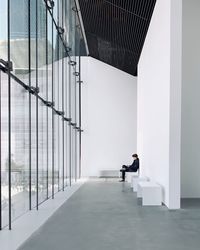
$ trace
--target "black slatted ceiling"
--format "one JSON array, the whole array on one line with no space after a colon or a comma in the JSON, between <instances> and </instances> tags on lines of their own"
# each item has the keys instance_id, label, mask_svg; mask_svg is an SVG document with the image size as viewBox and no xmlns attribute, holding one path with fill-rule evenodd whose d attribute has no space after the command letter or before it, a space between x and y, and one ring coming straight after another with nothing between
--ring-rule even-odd
<instances>
[{"instance_id":1,"label":"black slatted ceiling","mask_svg":"<svg viewBox=\"0 0 200 250\"><path fill-rule=\"evenodd\" d=\"M79 0L80 8L82 14L83 22L87 39L90 56L91 56L102 61L133 75L137 75L137 66L152 15L156 0Z\"/></svg>"}]
</instances>

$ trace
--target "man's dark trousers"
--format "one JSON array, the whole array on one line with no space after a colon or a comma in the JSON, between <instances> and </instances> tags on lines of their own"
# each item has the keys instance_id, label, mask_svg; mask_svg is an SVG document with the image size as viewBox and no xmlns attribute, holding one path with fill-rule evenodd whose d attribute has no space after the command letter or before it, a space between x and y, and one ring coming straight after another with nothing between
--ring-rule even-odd
<instances>
[{"instance_id":1,"label":"man's dark trousers","mask_svg":"<svg viewBox=\"0 0 200 250\"><path fill-rule=\"evenodd\" d=\"M122 180L125 181L125 173L128 172L129 172L129 170L127 166L123 165L121 170L119 171L122 172Z\"/></svg>"},{"instance_id":2,"label":"man's dark trousers","mask_svg":"<svg viewBox=\"0 0 200 250\"><path fill-rule=\"evenodd\" d=\"M123 165L121 170L119 171L122 172L122 180L125 181L125 176L126 172L137 172L138 169L134 169L125 165Z\"/></svg>"}]
</instances>

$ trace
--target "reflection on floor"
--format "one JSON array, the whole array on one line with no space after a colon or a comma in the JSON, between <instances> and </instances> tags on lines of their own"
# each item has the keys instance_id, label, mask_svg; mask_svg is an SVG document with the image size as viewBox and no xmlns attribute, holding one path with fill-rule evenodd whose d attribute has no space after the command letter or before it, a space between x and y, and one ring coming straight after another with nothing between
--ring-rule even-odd
<instances>
[{"instance_id":1,"label":"reflection on floor","mask_svg":"<svg viewBox=\"0 0 200 250\"><path fill-rule=\"evenodd\" d=\"M200 209L200 199L189 198L185 198L181 200L181 208L184 209Z\"/></svg>"},{"instance_id":2,"label":"reflection on floor","mask_svg":"<svg viewBox=\"0 0 200 250\"><path fill-rule=\"evenodd\" d=\"M42 226L19 250L63 250L67 249L72 250L150 250L200 250L200 210L199 201L193 200L183 200L183 209L176 211L169 211L165 206L159 207L142 207L134 194L126 183L120 183L115 179L99 179L101 180L90 181L85 184Z\"/></svg>"}]
</instances>

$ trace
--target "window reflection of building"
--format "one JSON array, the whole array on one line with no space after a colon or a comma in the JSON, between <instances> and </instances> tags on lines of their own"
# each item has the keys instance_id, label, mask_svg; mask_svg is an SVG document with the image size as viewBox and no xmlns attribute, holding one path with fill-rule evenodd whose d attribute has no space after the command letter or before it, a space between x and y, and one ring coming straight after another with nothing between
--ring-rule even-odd
<instances>
[{"instance_id":1,"label":"window reflection of building","mask_svg":"<svg viewBox=\"0 0 200 250\"><path fill-rule=\"evenodd\" d=\"M31 94L31 107L29 107L29 93L16 81L11 76L11 171L11 220L26 212L29 207L29 194L31 198L31 208L36 207L36 189L39 194L39 204L47 199L47 190L49 190L49 196L55 193L66 185L75 181L75 141L75 137L78 133L67 123L63 123L62 117L54 113L54 135L52 132L52 109L47 107L37 96ZM72 49L70 60L76 60L76 53L78 54L79 48L75 49L75 43L78 47L78 35L75 42L75 20L72 16L77 14L71 10L73 0L67 1L55 1L55 5L53 14L56 24L64 27L64 34L59 34L50 14L46 9L45 0L37 0L37 27L36 24L36 0L10 0L10 57L13 64L13 69L12 74L24 83L36 87L37 82L39 89L39 95L45 100L52 101L52 86L54 93L54 108L65 112L67 118L71 112L73 122L75 122L75 85L76 81L74 72L75 68L68 65L69 57L63 60L65 50L62 39L64 39L64 44ZM9 185L8 176L9 165L8 154L8 137L9 133L8 128L9 113L8 106L8 75L0 71L1 97L1 144L2 210L3 226L7 225L9 216L8 199L8 189ZM7 0L0 0L0 59L8 60L8 53L7 48L8 44L7 25L8 16L7 5ZM29 169L29 146L31 145L31 192L29 192ZM38 154L37 156L36 137L36 127L38 124ZM36 179L36 161L38 155L38 186ZM38 100L38 122L36 125L36 100ZM65 12L64 25L62 22L62 14L56 15L62 11ZM29 124L29 112L31 109L31 134ZM54 185L52 185L52 163L54 168L53 172L54 176ZM28 3L30 3L30 20L29 18ZM47 126L49 133L47 146ZM54 147L52 151L52 140L54 140ZM48 24L48 30L46 30L46 20ZM63 125L64 124L65 134L63 134ZM71 133L72 141L68 138ZM47 148L48 150L48 165L47 162ZM31 136L31 144L29 142L29 136ZM62 165L64 160L65 171ZM52 67L53 69L53 82L52 79ZM31 64L29 66L29 55ZM52 56L54 61L52 66ZM49 111L47 120L47 110ZM61 150L65 148L65 153ZM48 20L46 15L48 12ZM46 64L48 59L48 67Z\"/></svg>"},{"instance_id":2,"label":"window reflection of building","mask_svg":"<svg viewBox=\"0 0 200 250\"><path fill-rule=\"evenodd\" d=\"M13 217L17 216L15 210L23 211L26 206L27 197L29 176L29 108L28 106L29 96L25 90L15 81L11 80L11 139L11 148L12 152L11 167L12 174L11 175L12 191L13 203L12 207ZM13 69L12 73L24 82L29 84L29 66L28 62L29 50L28 0L10 0L10 14L11 18L10 23L10 56L13 63ZM38 60L38 81L41 93L44 94L46 82L44 78L46 74L46 10L43 0L38 1L37 37L38 49L38 58L36 58L36 1L31 0L30 32L31 56L31 65L32 85L36 85L36 59ZM2 190L2 200L4 213L7 213L8 207L8 132L8 80L6 74L1 74L1 104L2 106L1 129L2 149L1 147L2 179L2 183L4 187ZM39 160L43 159L46 155L47 149L44 138L46 131L47 121L42 117L46 111L43 105L39 105L40 110L38 119L39 155ZM33 154L32 155L32 184L36 175L36 148L36 116L32 115L31 119L32 133L32 141L31 145ZM0 41L0 52L1 58L7 58L7 34L1 36ZM50 41L48 41L48 50L51 51L52 49ZM17 204L20 200L23 209L19 208ZM49 53L49 61L51 61L51 53ZM44 183L40 178L39 183ZM40 168L39 171L45 170Z\"/></svg>"},{"instance_id":3,"label":"window reflection of building","mask_svg":"<svg viewBox=\"0 0 200 250\"><path fill-rule=\"evenodd\" d=\"M28 3L29 1L25 0L11 0L10 6L11 16L11 39L21 39L28 38ZM45 12L46 14L45 4L43 0L39 0L37 3L38 7L38 14L37 18L38 26L38 39L45 38L45 33L46 29L45 24L46 20L45 19ZM30 0L30 8L31 9L30 24L31 38L36 38L36 0Z\"/></svg>"}]
</instances>

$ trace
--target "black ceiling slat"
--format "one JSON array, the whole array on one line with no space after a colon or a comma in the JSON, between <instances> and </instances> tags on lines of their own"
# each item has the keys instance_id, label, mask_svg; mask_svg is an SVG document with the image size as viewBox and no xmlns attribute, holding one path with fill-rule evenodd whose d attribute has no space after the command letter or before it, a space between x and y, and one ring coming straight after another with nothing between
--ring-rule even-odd
<instances>
[{"instance_id":1,"label":"black ceiling slat","mask_svg":"<svg viewBox=\"0 0 200 250\"><path fill-rule=\"evenodd\" d=\"M91 15L90 24L92 27L92 32L95 33L98 31L98 26L96 26L100 23L97 22L98 18L98 17L99 16L95 15L96 11L96 6L91 4L90 3L91 9L90 7L90 12L88 14L90 17ZM96 23L97 23L97 25L93 25Z\"/></svg>"},{"instance_id":2,"label":"black ceiling slat","mask_svg":"<svg viewBox=\"0 0 200 250\"><path fill-rule=\"evenodd\" d=\"M138 21L139 20L133 19L135 18L130 18L130 24L128 28L127 26L127 33L129 33L129 39L131 43L131 47L130 45L129 49L132 50L137 53L137 39L136 41L137 36L136 29L136 25Z\"/></svg>"},{"instance_id":3,"label":"black ceiling slat","mask_svg":"<svg viewBox=\"0 0 200 250\"><path fill-rule=\"evenodd\" d=\"M101 9L97 4L96 8L94 8L93 12L93 16L95 16L95 19L92 23L92 24L94 27L93 33L94 31L95 33L99 31L97 30L101 30L101 26L102 24L103 23L99 22L99 17L101 14Z\"/></svg>"},{"instance_id":4,"label":"black ceiling slat","mask_svg":"<svg viewBox=\"0 0 200 250\"><path fill-rule=\"evenodd\" d=\"M132 51L133 49L136 53L137 52L137 48L138 48L136 39L137 35L136 32L136 28L137 22L133 19L131 19L131 25L129 33L130 34L130 38L132 41Z\"/></svg>"},{"instance_id":5,"label":"black ceiling slat","mask_svg":"<svg viewBox=\"0 0 200 250\"><path fill-rule=\"evenodd\" d=\"M142 43L141 39L143 39L143 36L144 28L147 24L148 26L147 22L143 24L140 24L138 27L139 32L138 39L138 43L140 47L139 48L139 52L141 49L141 43ZM141 4L140 8L143 13L143 15L147 14L145 12L145 6L149 3L147 2L151 2L149 1L144 2L143 0L142 6Z\"/></svg>"},{"instance_id":6,"label":"black ceiling slat","mask_svg":"<svg viewBox=\"0 0 200 250\"><path fill-rule=\"evenodd\" d=\"M146 23L141 24L140 22L137 27L138 32L137 41L139 46L138 47L138 51L140 51L141 47L141 39L143 36L143 30L146 24ZM144 12L144 11L145 4L149 4L148 3L144 3L144 1L141 1L140 10ZM143 14L144 15L146 13L143 13ZM148 0L147 2L149 2Z\"/></svg>"},{"instance_id":7,"label":"black ceiling slat","mask_svg":"<svg viewBox=\"0 0 200 250\"><path fill-rule=\"evenodd\" d=\"M128 22L127 20L128 24L128 25L126 29L126 33L128 33L128 38L129 44L128 49L131 50L131 49L135 51L134 48L134 42L131 35L132 33L127 30L127 29L129 26L131 30L134 30L133 22L133 18L128 18L127 16Z\"/></svg>"},{"instance_id":8,"label":"black ceiling slat","mask_svg":"<svg viewBox=\"0 0 200 250\"><path fill-rule=\"evenodd\" d=\"M140 37L140 40L139 41L141 46L141 50L142 50L145 39L148 29L150 22L149 20L149 24L148 22L142 29L142 33ZM150 1L147 1L146 11L145 15L146 14L147 16L150 8L151 3L150 5ZM148 4L149 2L149 6Z\"/></svg>"},{"instance_id":9,"label":"black ceiling slat","mask_svg":"<svg viewBox=\"0 0 200 250\"><path fill-rule=\"evenodd\" d=\"M80 9L82 14L83 22L88 43L89 51L91 56L102 61L122 70L133 75L137 72L137 66L144 43L150 22L155 5L156 0L79 0Z\"/></svg>"},{"instance_id":10,"label":"black ceiling slat","mask_svg":"<svg viewBox=\"0 0 200 250\"><path fill-rule=\"evenodd\" d=\"M134 23L134 31L133 31L135 35L135 45L137 53L139 52L140 46L138 42L138 37L139 33L138 35L138 29L141 22L139 20L135 20L133 21ZM137 1L137 5L136 4L137 8L137 12L140 8L140 6L142 1L138 1L140 2Z\"/></svg>"},{"instance_id":11,"label":"black ceiling slat","mask_svg":"<svg viewBox=\"0 0 200 250\"><path fill-rule=\"evenodd\" d=\"M122 21L123 20L124 20L125 13L122 10L118 9L118 28L119 26L117 40L119 40L118 47L118 51L120 51L120 55L119 57L117 52L116 57L117 58L119 58L118 61L119 62L118 67L120 66L124 68L125 67L124 62L125 50L123 44L124 39L125 41L124 33L124 29L122 29L122 25L120 25ZM121 38L123 39L120 39Z\"/></svg>"}]
</instances>

